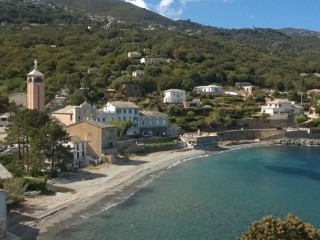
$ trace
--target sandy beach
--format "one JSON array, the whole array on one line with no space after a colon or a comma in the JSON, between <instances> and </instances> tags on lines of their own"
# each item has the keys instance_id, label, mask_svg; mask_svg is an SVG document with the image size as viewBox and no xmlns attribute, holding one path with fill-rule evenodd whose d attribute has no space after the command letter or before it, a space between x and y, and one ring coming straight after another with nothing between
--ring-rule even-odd
<instances>
[{"instance_id":1,"label":"sandy beach","mask_svg":"<svg viewBox=\"0 0 320 240\"><path fill-rule=\"evenodd\" d=\"M132 156L128 161L118 165L102 164L96 167L90 167L75 173L65 173L58 179L48 181L57 186L65 187L72 190L69 192L58 192L54 195L50 196L40 196L32 198L27 198L23 204L23 208L18 212L19 216L27 217L21 223L20 218L12 219L12 223L20 223L11 231L16 234L22 236L22 239L36 239L37 235L41 240L41 234L51 230L49 229L59 223L71 218L74 214L78 213L102 199L108 196L113 196L126 187L130 186L139 180L151 173L168 167L173 164L182 160L207 155L207 153L201 150L184 149L180 150L158 152L140 156ZM266 143L258 143L256 144L247 144L227 147L224 149L235 149L265 144ZM10 213L14 218L15 213ZM217 153L213 151L211 154Z\"/></svg>"},{"instance_id":2,"label":"sandy beach","mask_svg":"<svg viewBox=\"0 0 320 240\"><path fill-rule=\"evenodd\" d=\"M47 231L56 224L68 219L74 214L79 212L99 201L107 196L112 196L124 188L129 186L151 173L167 167L176 162L186 159L205 155L205 152L201 150L183 149L184 150L167 151L159 152L141 156L132 156L128 161L118 165L102 164L96 167L90 167L76 173L65 173L58 179L48 181L54 185L73 189L69 192L58 192L54 195L50 196L43 195L32 198L26 198L22 208L16 213L14 212L10 215L17 219L11 219L13 223L17 223L20 218L14 215L22 216L29 218L20 223L12 232L23 237L21 239L36 239L34 232L40 235ZM28 228L35 230L31 235ZM22 226L26 226L24 231Z\"/></svg>"}]
</instances>

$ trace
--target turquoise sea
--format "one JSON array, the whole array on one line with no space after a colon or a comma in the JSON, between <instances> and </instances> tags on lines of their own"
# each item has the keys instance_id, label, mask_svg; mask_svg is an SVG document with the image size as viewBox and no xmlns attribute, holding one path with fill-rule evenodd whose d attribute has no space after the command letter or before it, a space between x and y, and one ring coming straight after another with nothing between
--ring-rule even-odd
<instances>
[{"instance_id":1,"label":"turquoise sea","mask_svg":"<svg viewBox=\"0 0 320 240\"><path fill-rule=\"evenodd\" d=\"M41 239L77 239L144 240L182 239L187 240L214 239L225 240L234 239L247 229L252 221L260 219L266 215L274 215L278 217L283 217L291 211L305 221L312 223L315 227L320 227L320 148L312 147L273 147L257 147L225 152L184 162L146 177L134 186L120 193L115 197L106 199L98 203L94 208L88 209L66 222L60 224L46 235L41 236Z\"/></svg>"}]
</instances>

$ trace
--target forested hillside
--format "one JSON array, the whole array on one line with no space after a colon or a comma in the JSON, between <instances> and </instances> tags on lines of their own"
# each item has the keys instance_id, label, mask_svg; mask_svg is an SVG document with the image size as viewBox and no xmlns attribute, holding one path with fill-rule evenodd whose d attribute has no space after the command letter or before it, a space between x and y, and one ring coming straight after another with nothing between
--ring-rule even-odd
<instances>
[{"instance_id":1,"label":"forested hillside","mask_svg":"<svg viewBox=\"0 0 320 240\"><path fill-rule=\"evenodd\" d=\"M26 86L25 81L27 72L32 69L34 59L38 59L39 69L46 75L47 101L62 87L69 87L72 91L80 87L90 86L89 95L91 101L97 101L101 92L107 87L118 87L123 83L135 81L142 89L144 93L158 92L170 88L182 88L186 90L192 90L194 86L214 83L226 86L233 86L235 81L248 81L262 87L268 87L280 90L289 90L295 88L299 90L304 90L320 86L320 78L313 73L320 73L320 39L315 36L289 36L273 29L250 29L230 30L211 27L206 27L186 21L176 21L176 28L161 26L155 21L152 30L143 25L131 24L127 22L110 24L106 27L107 21L91 21L85 12L72 11L53 5L36 5L13 1L0 2L0 22L3 22L0 31L0 94L4 96L11 92L24 91ZM158 65L141 65L139 60L130 60L126 54L130 51L140 51L143 56L158 57L172 60ZM146 74L144 78L136 80L129 76L134 69L143 69ZM89 74L88 69L93 67L99 68L99 73Z\"/></svg>"}]
</instances>

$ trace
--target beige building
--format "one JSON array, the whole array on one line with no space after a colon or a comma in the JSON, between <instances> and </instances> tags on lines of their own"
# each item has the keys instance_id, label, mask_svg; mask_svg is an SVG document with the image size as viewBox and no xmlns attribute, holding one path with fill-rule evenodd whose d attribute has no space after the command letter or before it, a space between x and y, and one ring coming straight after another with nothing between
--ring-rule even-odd
<instances>
[{"instance_id":1,"label":"beige building","mask_svg":"<svg viewBox=\"0 0 320 240\"><path fill-rule=\"evenodd\" d=\"M91 156L92 158L97 159L104 159L104 156L109 155L117 155L116 141L117 143L117 130L116 126L98 122L93 120L84 120L86 121L81 121L70 125L66 127L66 131L68 132L70 136L76 136L80 139L86 141L86 146L87 154Z\"/></svg>"},{"instance_id":2,"label":"beige building","mask_svg":"<svg viewBox=\"0 0 320 240\"><path fill-rule=\"evenodd\" d=\"M13 94L9 94L9 102L13 102L18 106L22 106L26 108L27 108L27 94L25 93L11 93Z\"/></svg>"},{"instance_id":3,"label":"beige building","mask_svg":"<svg viewBox=\"0 0 320 240\"><path fill-rule=\"evenodd\" d=\"M78 106L75 106L69 105L64 108L58 110L51 113L51 116L67 126L90 118L92 119L96 119L96 114L97 114L95 105L93 106L86 102L85 102Z\"/></svg>"},{"instance_id":4,"label":"beige building","mask_svg":"<svg viewBox=\"0 0 320 240\"><path fill-rule=\"evenodd\" d=\"M141 58L141 53L137 51L131 51L133 52L128 52L128 58L134 59L135 58Z\"/></svg>"},{"instance_id":5,"label":"beige building","mask_svg":"<svg viewBox=\"0 0 320 240\"><path fill-rule=\"evenodd\" d=\"M45 109L45 101L44 80L44 74L40 72L37 68L37 62L35 59L34 66L34 70L31 71L27 76L27 108L42 111L46 110Z\"/></svg>"}]
</instances>

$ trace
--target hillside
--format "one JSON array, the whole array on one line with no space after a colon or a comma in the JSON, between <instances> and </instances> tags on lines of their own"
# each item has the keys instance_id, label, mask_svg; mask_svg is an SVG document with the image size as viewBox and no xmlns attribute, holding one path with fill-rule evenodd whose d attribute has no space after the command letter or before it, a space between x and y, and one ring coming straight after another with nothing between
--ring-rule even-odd
<instances>
[{"instance_id":1,"label":"hillside","mask_svg":"<svg viewBox=\"0 0 320 240\"><path fill-rule=\"evenodd\" d=\"M72 9L81 10L85 11L92 14L96 14L104 17L111 16L116 18L127 23L134 24L143 24L143 25L155 23L160 24L169 25L175 22L158 14L152 12L145 9L140 8L132 4L123 1L117 0L49 0L49 2L56 4L60 6L67 6Z\"/></svg>"},{"instance_id":2,"label":"hillside","mask_svg":"<svg viewBox=\"0 0 320 240\"><path fill-rule=\"evenodd\" d=\"M316 37L320 37L320 32L313 31L305 29L288 28L282 28L284 29L279 29L279 31L289 36L299 36Z\"/></svg>"},{"instance_id":3,"label":"hillside","mask_svg":"<svg viewBox=\"0 0 320 240\"><path fill-rule=\"evenodd\" d=\"M126 83L134 83L140 86L144 94L159 93L165 89L178 87L190 91L194 86L209 84L218 84L228 88L238 81L248 81L261 87L266 87L281 90L306 90L311 88L320 87L320 80L315 73L320 73L320 39L312 36L289 36L279 31L271 29L246 29L230 30L205 26L187 21L179 21L175 22L179 27L174 28L162 26L156 20L152 20L154 27L149 29L136 23L114 24L106 28L104 23L90 20L89 15L83 11L73 11L52 5L38 5L28 4L18 1L12 1L8 3L0 2L0 21L5 23L0 29L0 54L1 58L0 67L0 94L5 96L12 92L25 91L25 76L32 67L34 59L38 60L40 70L46 74L46 86L48 101L60 88L67 87L74 91L82 86L91 86L85 94L91 101L96 102L102 97L105 87L113 87L118 88ZM130 60L126 54L130 51L140 51L143 56L158 57L172 60L159 65L143 65L137 60ZM143 69L147 75L138 81L129 76L134 69ZM99 69L98 74L88 74L88 69L93 67ZM113 2L120 11L122 5L133 7L122 2ZM155 19L159 16L142 9ZM160 16L165 21L174 22ZM90 6L95 9L94 1ZM302 77L301 73L309 74ZM142 17L137 13L136 18Z\"/></svg>"}]
</instances>

